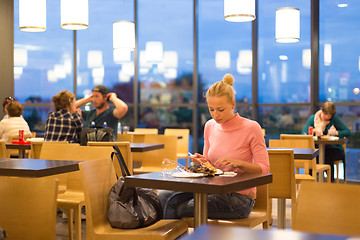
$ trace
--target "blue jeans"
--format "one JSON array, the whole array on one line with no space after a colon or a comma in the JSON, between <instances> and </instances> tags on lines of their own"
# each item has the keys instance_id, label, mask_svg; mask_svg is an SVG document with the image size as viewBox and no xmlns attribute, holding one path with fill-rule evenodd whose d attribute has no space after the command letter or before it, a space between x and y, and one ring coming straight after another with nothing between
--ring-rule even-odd
<instances>
[{"instance_id":1,"label":"blue jeans","mask_svg":"<svg viewBox=\"0 0 360 240\"><path fill-rule=\"evenodd\" d=\"M255 201L251 197L244 195L236 193L225 194L227 195L208 194L208 217L215 219L234 219L247 218L251 211L254 205ZM166 190L159 190L158 194L164 213L164 219L179 219L183 217L194 217L194 198L193 193L181 192L170 191Z\"/></svg>"}]
</instances>

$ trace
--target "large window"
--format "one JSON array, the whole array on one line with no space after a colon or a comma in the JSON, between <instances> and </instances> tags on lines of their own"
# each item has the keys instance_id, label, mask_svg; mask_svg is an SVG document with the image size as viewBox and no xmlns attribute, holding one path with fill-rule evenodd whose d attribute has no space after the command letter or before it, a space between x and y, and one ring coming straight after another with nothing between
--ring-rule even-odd
<instances>
[{"instance_id":1,"label":"large window","mask_svg":"<svg viewBox=\"0 0 360 240\"><path fill-rule=\"evenodd\" d=\"M224 5L223 1L210 0L199 0L198 27L198 62L199 84L198 90L199 92L199 101L204 103L205 99L202 96L213 83L220 81L226 73L231 73L235 78L234 88L237 92L236 97L237 102L247 103L251 102L251 98L252 50L251 42L252 26L251 22L239 23L225 21L224 16Z\"/></svg>"},{"instance_id":2,"label":"large window","mask_svg":"<svg viewBox=\"0 0 360 240\"><path fill-rule=\"evenodd\" d=\"M81 31L77 31L77 63L78 67L77 82L77 93L78 97L83 97L91 94L91 89L95 86L101 84L106 86L112 91L116 92L119 98L128 103L133 102L133 90L134 62L133 51L128 54L129 58L126 58L124 53L119 53L113 50L113 23L121 20L134 21L134 6L133 1L121 0L101 1L89 0L89 28Z\"/></svg>"},{"instance_id":3,"label":"large window","mask_svg":"<svg viewBox=\"0 0 360 240\"><path fill-rule=\"evenodd\" d=\"M359 101L360 97L358 90L360 86L360 46L356 40L360 35L360 30L358 27L359 22L358 13L360 9L360 1L344 1L349 6L340 5L341 1L333 0L327 1L320 1L320 44L319 67L320 71L319 88L320 101L349 102Z\"/></svg>"},{"instance_id":4,"label":"large window","mask_svg":"<svg viewBox=\"0 0 360 240\"><path fill-rule=\"evenodd\" d=\"M310 8L310 1L297 0L291 1L284 1L280 0L274 1L259 0L259 12L258 17L259 21L258 42L258 65L259 69L258 74L259 78L258 82L259 88L259 103L306 103L310 101ZM294 7L300 9L300 41L296 43L277 43L275 39L275 18L276 10L282 7Z\"/></svg>"},{"instance_id":5,"label":"large window","mask_svg":"<svg viewBox=\"0 0 360 240\"><path fill-rule=\"evenodd\" d=\"M47 28L45 32L24 32L19 30L19 0L14 0L14 76L15 98L23 103L50 103L53 96L62 90L66 90L73 91L73 35L72 31L62 29L60 25L60 1L47 1Z\"/></svg>"},{"instance_id":6,"label":"large window","mask_svg":"<svg viewBox=\"0 0 360 240\"><path fill-rule=\"evenodd\" d=\"M192 90L193 54L193 0L174 0L170 1L164 0L138 0L138 41L139 63L140 103L162 104L183 103L188 103L193 101Z\"/></svg>"}]
</instances>

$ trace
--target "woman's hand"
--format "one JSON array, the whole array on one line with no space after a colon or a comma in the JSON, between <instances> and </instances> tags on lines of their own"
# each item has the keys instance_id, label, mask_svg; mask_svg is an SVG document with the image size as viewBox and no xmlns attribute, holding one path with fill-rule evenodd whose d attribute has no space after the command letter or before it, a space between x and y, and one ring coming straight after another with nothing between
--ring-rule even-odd
<instances>
[{"instance_id":1,"label":"woman's hand","mask_svg":"<svg viewBox=\"0 0 360 240\"><path fill-rule=\"evenodd\" d=\"M214 165L216 168L220 168L230 166L234 168L239 168L241 165L241 160L229 158L227 157L220 157L214 164Z\"/></svg>"},{"instance_id":2,"label":"woman's hand","mask_svg":"<svg viewBox=\"0 0 360 240\"><path fill-rule=\"evenodd\" d=\"M328 133L329 135L333 135L334 136L338 135L336 128L332 125L329 130Z\"/></svg>"},{"instance_id":3,"label":"woman's hand","mask_svg":"<svg viewBox=\"0 0 360 240\"><path fill-rule=\"evenodd\" d=\"M202 165L202 162L205 162L206 160L205 156L202 155L198 153L196 153L194 154L189 156L189 158L193 161L195 165Z\"/></svg>"}]
</instances>

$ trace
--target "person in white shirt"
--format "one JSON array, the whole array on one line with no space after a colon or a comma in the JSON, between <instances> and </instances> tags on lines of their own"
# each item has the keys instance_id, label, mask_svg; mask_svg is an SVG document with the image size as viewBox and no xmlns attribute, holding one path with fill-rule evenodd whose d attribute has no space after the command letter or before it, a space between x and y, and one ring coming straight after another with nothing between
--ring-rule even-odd
<instances>
[{"instance_id":1,"label":"person in white shirt","mask_svg":"<svg viewBox=\"0 0 360 240\"><path fill-rule=\"evenodd\" d=\"M18 136L19 134L19 130L24 130L24 138L31 137L31 132L29 127L27 123L21 116L22 112L23 112L23 108L22 104L14 100L11 100L6 106L6 111L8 115L8 118L0 121L0 140L4 140L5 142L9 142L11 136Z\"/></svg>"}]
</instances>

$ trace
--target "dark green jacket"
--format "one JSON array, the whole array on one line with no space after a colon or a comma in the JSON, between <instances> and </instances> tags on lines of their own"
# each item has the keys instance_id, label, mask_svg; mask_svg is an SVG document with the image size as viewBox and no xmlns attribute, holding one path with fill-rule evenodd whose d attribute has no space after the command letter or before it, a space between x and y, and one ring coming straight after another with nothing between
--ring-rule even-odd
<instances>
[{"instance_id":1,"label":"dark green jacket","mask_svg":"<svg viewBox=\"0 0 360 240\"><path fill-rule=\"evenodd\" d=\"M338 137L341 138L349 137L351 134L350 130L349 130L341 119L336 115L334 115L331 119L329 124L327 125L326 126L325 130L322 134L327 135L329 129L333 124L334 126L338 132ZM305 126L303 130L302 129L302 134L308 134L308 129L310 126L314 127L314 119L315 115L311 115L307 121ZM338 148L343 152L345 151L341 145L330 145L337 148Z\"/></svg>"}]
</instances>

